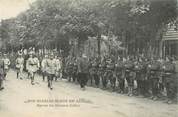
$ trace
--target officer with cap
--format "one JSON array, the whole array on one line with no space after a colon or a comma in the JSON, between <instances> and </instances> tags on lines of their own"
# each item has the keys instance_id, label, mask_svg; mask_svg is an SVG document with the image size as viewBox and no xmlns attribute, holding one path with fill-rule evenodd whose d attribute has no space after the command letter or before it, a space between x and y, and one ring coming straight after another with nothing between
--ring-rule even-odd
<instances>
[{"instance_id":1,"label":"officer with cap","mask_svg":"<svg viewBox=\"0 0 178 117\"><path fill-rule=\"evenodd\" d=\"M48 84L48 88L50 88L52 90L53 89L52 84L52 82L55 76L56 66L56 64L54 59L54 55L55 54L51 53L49 59L47 59L47 72Z\"/></svg>"},{"instance_id":2,"label":"officer with cap","mask_svg":"<svg viewBox=\"0 0 178 117\"><path fill-rule=\"evenodd\" d=\"M28 71L30 79L31 79L31 84L34 85L34 79L35 73L39 70L40 66L40 64L38 58L36 57L34 52L32 50L29 54L29 57L26 63L26 67Z\"/></svg>"}]
</instances>

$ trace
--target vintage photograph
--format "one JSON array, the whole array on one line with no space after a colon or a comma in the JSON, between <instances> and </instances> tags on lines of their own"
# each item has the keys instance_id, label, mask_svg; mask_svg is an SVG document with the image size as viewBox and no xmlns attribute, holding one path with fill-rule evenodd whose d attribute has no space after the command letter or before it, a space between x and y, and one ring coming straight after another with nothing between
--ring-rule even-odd
<instances>
[{"instance_id":1,"label":"vintage photograph","mask_svg":"<svg viewBox=\"0 0 178 117\"><path fill-rule=\"evenodd\" d=\"M0 0L0 117L178 117L178 0Z\"/></svg>"}]
</instances>

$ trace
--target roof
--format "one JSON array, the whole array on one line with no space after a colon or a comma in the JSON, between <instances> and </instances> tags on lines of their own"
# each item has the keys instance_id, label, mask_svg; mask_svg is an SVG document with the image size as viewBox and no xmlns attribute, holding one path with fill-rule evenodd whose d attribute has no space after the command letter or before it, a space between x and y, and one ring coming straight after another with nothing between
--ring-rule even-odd
<instances>
[{"instance_id":1,"label":"roof","mask_svg":"<svg viewBox=\"0 0 178 117\"><path fill-rule=\"evenodd\" d=\"M174 26L170 26L172 27L168 28L167 32L166 32L164 36L163 34L163 41L178 41L178 30L175 30L176 27Z\"/></svg>"}]
</instances>

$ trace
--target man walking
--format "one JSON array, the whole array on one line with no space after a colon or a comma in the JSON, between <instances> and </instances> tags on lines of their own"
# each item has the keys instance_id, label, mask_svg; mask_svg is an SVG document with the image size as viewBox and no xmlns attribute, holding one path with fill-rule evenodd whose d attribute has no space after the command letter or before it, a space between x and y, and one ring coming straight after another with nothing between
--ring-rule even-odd
<instances>
[{"instance_id":1,"label":"man walking","mask_svg":"<svg viewBox=\"0 0 178 117\"><path fill-rule=\"evenodd\" d=\"M78 73L79 83L82 90L85 90L85 85L87 84L88 78L87 76L89 72L88 69L89 65L88 62L87 57L84 53L82 56L82 57L79 58L78 63Z\"/></svg>"},{"instance_id":2,"label":"man walking","mask_svg":"<svg viewBox=\"0 0 178 117\"><path fill-rule=\"evenodd\" d=\"M17 58L16 61L17 77L18 80L18 78L23 79L22 77L22 73L24 68L24 58L22 57L22 53L19 53Z\"/></svg>"}]
</instances>

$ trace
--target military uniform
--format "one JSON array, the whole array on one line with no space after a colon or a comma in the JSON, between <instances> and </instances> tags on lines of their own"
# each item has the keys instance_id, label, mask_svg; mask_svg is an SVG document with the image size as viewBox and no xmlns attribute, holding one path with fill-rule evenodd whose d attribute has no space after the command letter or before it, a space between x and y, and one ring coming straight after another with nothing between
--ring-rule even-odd
<instances>
[{"instance_id":1,"label":"military uniform","mask_svg":"<svg viewBox=\"0 0 178 117\"><path fill-rule=\"evenodd\" d=\"M89 64L87 59L86 56L84 56L79 58L78 59L78 64L77 62L78 66L78 79L80 86L84 91L85 88L86 83L87 85L89 70Z\"/></svg>"},{"instance_id":2,"label":"military uniform","mask_svg":"<svg viewBox=\"0 0 178 117\"><path fill-rule=\"evenodd\" d=\"M116 77L114 77L114 72L115 66L114 61L113 61L110 59L109 59L106 65L106 71L104 76L105 78L105 87L106 89L107 85L109 79L113 92L115 90L116 82Z\"/></svg>"},{"instance_id":3,"label":"military uniform","mask_svg":"<svg viewBox=\"0 0 178 117\"><path fill-rule=\"evenodd\" d=\"M32 58L34 57L30 57L27 61L26 63L26 67L28 72L31 79L31 84L34 85L34 76L37 71L38 69L39 71L40 65L38 58L36 57Z\"/></svg>"},{"instance_id":4,"label":"military uniform","mask_svg":"<svg viewBox=\"0 0 178 117\"><path fill-rule=\"evenodd\" d=\"M3 85L4 75L4 63L2 59L0 59L0 90L4 89Z\"/></svg>"},{"instance_id":5,"label":"military uniform","mask_svg":"<svg viewBox=\"0 0 178 117\"><path fill-rule=\"evenodd\" d=\"M48 61L47 55L46 57L42 59L41 64L41 68L43 80L44 82L46 75L47 77L47 59Z\"/></svg>"},{"instance_id":6,"label":"military uniform","mask_svg":"<svg viewBox=\"0 0 178 117\"><path fill-rule=\"evenodd\" d=\"M121 93L124 93L125 82L124 78L125 80L124 75L123 71L124 69L123 60L122 62L121 60L117 62L115 69L115 71L119 85L119 90L120 88Z\"/></svg>"},{"instance_id":7,"label":"military uniform","mask_svg":"<svg viewBox=\"0 0 178 117\"><path fill-rule=\"evenodd\" d=\"M134 66L133 61L129 60L126 60L124 64L125 70L125 77L127 81L128 85L128 95L131 96L133 95L134 81Z\"/></svg>"},{"instance_id":8,"label":"military uniform","mask_svg":"<svg viewBox=\"0 0 178 117\"><path fill-rule=\"evenodd\" d=\"M51 90L54 88L52 87L52 82L54 77L55 77L55 72L56 72L56 63L55 60L53 59L53 57L50 58L50 59L47 59L47 66L46 66L47 78L48 78L48 88L50 88ZM51 55L52 56L52 55Z\"/></svg>"},{"instance_id":9,"label":"military uniform","mask_svg":"<svg viewBox=\"0 0 178 117\"><path fill-rule=\"evenodd\" d=\"M6 78L7 73L9 69L10 62L9 58L5 58L3 59L4 65L4 76L5 74L4 78Z\"/></svg>"},{"instance_id":10,"label":"military uniform","mask_svg":"<svg viewBox=\"0 0 178 117\"><path fill-rule=\"evenodd\" d=\"M163 73L164 71L163 76L165 83L166 90L167 92L167 96L169 100L170 101L171 101L176 98L177 87L176 89L177 86L176 81L175 77L176 79L175 72L175 64L169 61L170 62L165 62L165 64L163 66Z\"/></svg>"},{"instance_id":11,"label":"military uniform","mask_svg":"<svg viewBox=\"0 0 178 117\"><path fill-rule=\"evenodd\" d=\"M104 76L106 68L106 61L104 60L100 62L98 70L98 76L101 78L102 82L103 88L107 88L106 87L105 83L106 84L105 76Z\"/></svg>"},{"instance_id":12,"label":"military uniform","mask_svg":"<svg viewBox=\"0 0 178 117\"><path fill-rule=\"evenodd\" d=\"M158 88L159 80L159 75L160 65L158 61L154 60L153 59L150 63L149 65L148 63L149 72L150 76L149 74L149 79L151 83L152 95L152 99L155 100L156 100L159 92L159 86Z\"/></svg>"},{"instance_id":13,"label":"military uniform","mask_svg":"<svg viewBox=\"0 0 178 117\"><path fill-rule=\"evenodd\" d=\"M134 68L136 75L137 87L137 91L139 95L142 94L140 95L144 95L145 92L144 91L145 85L144 87L145 83L144 85L145 75L145 70L146 72L145 68L144 63L139 61L135 64Z\"/></svg>"},{"instance_id":14,"label":"military uniform","mask_svg":"<svg viewBox=\"0 0 178 117\"><path fill-rule=\"evenodd\" d=\"M73 81L74 82L75 82L78 76L77 70L78 72L77 62L75 61L73 65L72 75Z\"/></svg>"},{"instance_id":15,"label":"military uniform","mask_svg":"<svg viewBox=\"0 0 178 117\"><path fill-rule=\"evenodd\" d=\"M18 57L16 60L16 64L17 74L17 78L20 78L18 77L22 78L22 75L24 67L24 58L21 56L22 57Z\"/></svg>"},{"instance_id":16,"label":"military uniform","mask_svg":"<svg viewBox=\"0 0 178 117\"><path fill-rule=\"evenodd\" d=\"M96 60L94 60L91 64L91 68L90 73L93 80L94 78L95 84L98 88L99 87L100 79L97 73L98 73L98 64Z\"/></svg>"}]
</instances>

